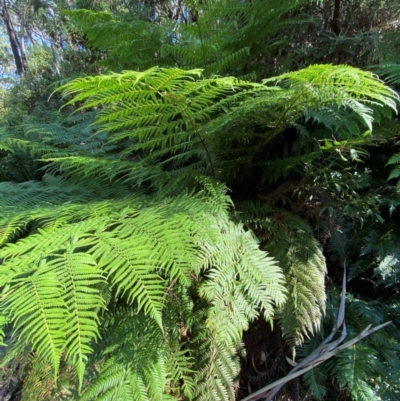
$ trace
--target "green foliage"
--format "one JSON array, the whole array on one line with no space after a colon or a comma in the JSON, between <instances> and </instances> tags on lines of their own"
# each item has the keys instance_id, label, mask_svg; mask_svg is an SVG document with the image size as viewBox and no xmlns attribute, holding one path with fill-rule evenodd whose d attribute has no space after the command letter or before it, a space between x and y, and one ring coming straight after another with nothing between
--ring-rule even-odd
<instances>
[{"instance_id":1,"label":"green foliage","mask_svg":"<svg viewBox=\"0 0 400 401\"><path fill-rule=\"evenodd\" d=\"M282 328L283 333L291 344L303 343L304 337L319 332L319 325L325 309L325 296L324 283L326 271L325 259L318 243L315 239L309 225L304 221L290 212L263 204L240 203L236 205L238 209L237 213L241 220L256 232L261 240L264 248L279 261L286 278L286 288L288 292L288 300L284 306L279 309L277 317Z\"/></svg>"},{"instance_id":2,"label":"green foliage","mask_svg":"<svg viewBox=\"0 0 400 401\"><path fill-rule=\"evenodd\" d=\"M211 356L218 350L225 353L223 346L227 341L235 347L239 346L242 331L248 327L248 323L262 310L266 318L271 319L274 305L284 302L283 277L274 261L259 250L254 237L228 221L226 198L221 187L210 186L210 190L195 196L183 195L154 203L148 198L123 198L118 202L91 201L88 208L71 193L68 207L53 202L50 209L40 197L30 200L37 212L30 216L32 220L26 228L25 237L1 249L3 290L1 308L9 322L15 322L11 340L31 345L37 351L37 357L52 364L56 376L61 359L73 362L80 384L83 379L86 364L93 347L93 340L98 338L102 321L101 312L111 301L134 306L135 315L142 313L148 324L157 324L158 337L151 336L151 341L162 342L163 332L179 327L179 314L174 321L164 321L164 310L175 285L183 286L181 291L196 291L209 312L204 317L215 340L207 354L200 356L207 361L204 369L210 370ZM163 385L151 391L161 395L171 381L177 385L181 375L170 377L171 369L163 370L166 356L159 355L157 364L142 373L122 370L118 372L140 383L142 374L149 380L155 368ZM228 371L223 370L227 395L235 379ZM216 324L222 319L232 326L229 332L220 332ZM204 282L196 289L192 280L200 274L204 275ZM229 306L234 315L226 315L226 296L232 297ZM26 221L23 213L14 217L15 224ZM77 219L75 213L78 208L83 208L85 216ZM25 205L26 197L20 196L21 206ZM128 348L139 341L134 337ZM237 366L237 358L233 355L233 366ZM18 197L14 197L14 207L18 205ZM103 374L108 375L108 363ZM240 319L240 325L231 318ZM178 370L181 362L175 360ZM52 180L52 189L57 181ZM210 391L215 391L209 382Z\"/></svg>"},{"instance_id":3,"label":"green foliage","mask_svg":"<svg viewBox=\"0 0 400 401\"><path fill-rule=\"evenodd\" d=\"M399 64L393 61L394 62L385 62L381 63L375 67L375 69L378 74L383 76L385 80L388 84L398 86L400 83L400 79Z\"/></svg>"},{"instance_id":4,"label":"green foliage","mask_svg":"<svg viewBox=\"0 0 400 401\"><path fill-rule=\"evenodd\" d=\"M319 112L319 123L331 126L331 110L343 110L351 112L355 121L372 129L373 113L379 113L379 105L395 108L396 94L374 78L372 74L344 66L335 67L321 65L267 80L259 84L228 78L199 79L200 70L187 71L176 69L151 69L144 72L130 72L78 79L64 86L65 95L75 95L69 104L86 101L80 109L103 107L95 121L101 126L100 133L108 132L107 144L117 144L126 141L122 155L138 161L133 165L125 162L104 164L92 157L70 156L58 157L41 157L46 161L58 162L61 169L81 173L84 164L84 175L94 174L113 179L117 176L125 182L130 184L147 182L159 188L172 180L180 180L179 171L193 171L227 181L238 178L240 170L243 179L255 163L268 142L297 124L300 119L312 119L312 112ZM282 86L271 86L275 83Z\"/></svg>"},{"instance_id":5,"label":"green foliage","mask_svg":"<svg viewBox=\"0 0 400 401\"><path fill-rule=\"evenodd\" d=\"M283 2L258 0L253 2L231 1L227 3L223 1L205 1L200 3L189 0L181 3L171 14L176 14L174 18L160 18L160 13L164 5L160 4L151 18L139 17L132 19L131 13L124 18L103 12L94 12L90 10L75 10L64 12L74 21L78 28L87 36L90 46L106 51L108 56L102 63L113 71L120 71L124 69L146 69L155 65L174 66L185 69L203 67L207 76L211 74L243 76L256 73L261 75L267 67L264 59L274 54L286 41L276 34L288 27L299 24L303 21L288 18L287 13L299 7L305 0L292 0ZM151 21L157 20L157 24Z\"/></svg>"},{"instance_id":6,"label":"green foliage","mask_svg":"<svg viewBox=\"0 0 400 401\"><path fill-rule=\"evenodd\" d=\"M369 325L392 319L392 325L306 374L305 384L316 399L347 397L353 400L398 399L399 313L397 288L399 277L398 189L390 180L398 178L397 168L388 174L385 165L398 165L398 123L393 117L399 95L371 73L339 63L344 60L357 66L376 58L381 36L375 31L352 33L362 18L350 21L355 9L364 15L371 6L375 9L374 25L382 22L383 9L371 1L342 3L340 36L327 31L331 16L328 2L227 1L180 1L181 9L169 1L135 2L80 2L91 9L67 11L57 18L74 21L75 30L52 31L52 47L36 46L29 54L29 69L17 85L4 91L0 139L0 334L7 347L1 357L2 379L17 377L23 400L233 400L241 397L248 376L242 358L253 344L243 344L243 332L252 333L254 320L267 322L275 334L305 357L331 327L337 308L334 294L343 263L348 264L350 277L346 324L352 337ZM397 88L397 63L373 68L388 83ZM328 269L330 291L327 296L325 281ZM58 91L58 78L66 78ZM381 52L381 61L392 61ZM308 65L311 59L321 64Z\"/></svg>"},{"instance_id":7,"label":"green foliage","mask_svg":"<svg viewBox=\"0 0 400 401\"><path fill-rule=\"evenodd\" d=\"M176 399L170 394L178 391L177 385L180 380L184 382L184 392L189 398L193 392L193 380L190 375L193 362L189 349L181 351L180 332L172 326L166 326L163 333L155 322L149 319L144 315L136 312L136 308L126 307L115 309L105 317L105 331L103 335L104 339L97 347L99 351L97 363L101 363L101 372L92 385L83 394L80 400L97 400L126 399L130 400L169 399ZM170 313L166 320L170 324L176 325L176 318L180 318L175 309L175 316ZM112 342L108 339L112 338Z\"/></svg>"},{"instance_id":8,"label":"green foliage","mask_svg":"<svg viewBox=\"0 0 400 401\"><path fill-rule=\"evenodd\" d=\"M178 397L182 392L191 399L233 399L238 373L242 333L261 312L266 320L271 320L276 306L283 332L293 344L318 330L325 302L324 282L325 260L308 224L294 215L274 207L266 212L259 208L243 209L237 223L230 222L229 199L215 179L237 180L241 159L250 164L267 144L302 120L312 119L313 111L319 112L319 124L335 129L329 118L330 109L352 111L357 123L371 128L373 116L383 106L395 108L396 95L370 74L349 67L315 66L257 84L230 78L202 78L200 70L158 69L77 79L63 87L65 97L73 95L68 104L81 103L75 118L54 123L29 125L25 139L10 139L8 145L40 157L48 173L41 182L0 183L9 196L1 199L3 247L0 251L3 289L1 309L13 327L12 343L22 343L35 349L38 360L53 365L55 379L61 365L71 363L82 387L86 367L101 364L100 374L84 392L83 399L119 397L127 399ZM129 326L143 323L150 331L145 355L131 346L141 341L122 334L123 345L112 334L110 345L93 354L94 346L108 318L103 309L126 305L136 317L127 320L123 314L114 323L137 336L146 330ZM172 320L165 320L167 307L175 297L189 299L193 310L185 316L179 311ZM260 226L267 241L263 247L280 261L283 274L272 259L259 249L252 231L244 231L241 221L256 232ZM192 333L184 345L177 331L184 319L185 331ZM147 361L139 371L131 361L136 358ZM99 110L83 118L78 114L86 109ZM195 192L177 195L186 186ZM164 351L151 344L167 343ZM141 188L145 191L133 193L128 188ZM172 343L168 342L168 332L173 332ZM257 130L249 131L250 121ZM101 359L91 361L92 354Z\"/></svg>"}]
</instances>

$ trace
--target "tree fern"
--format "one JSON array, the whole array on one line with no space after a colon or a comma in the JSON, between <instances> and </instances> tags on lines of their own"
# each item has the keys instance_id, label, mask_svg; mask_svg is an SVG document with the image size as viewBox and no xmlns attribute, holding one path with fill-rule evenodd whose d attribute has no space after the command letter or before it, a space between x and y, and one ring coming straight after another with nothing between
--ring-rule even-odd
<instances>
[{"instance_id":1,"label":"tree fern","mask_svg":"<svg viewBox=\"0 0 400 401\"><path fill-rule=\"evenodd\" d=\"M372 75L350 67L319 65L258 83L229 78L203 78L200 70L154 68L140 72L128 72L76 79L62 87L69 105L80 104L76 119L28 126L26 138L7 141L12 146L40 158L46 172L41 182L0 184L12 196L0 198L2 247L0 251L3 291L0 306L7 323L13 327L11 345L19 349L19 343L32 350L41 363L53 367L56 380L60 366L71 364L81 386L85 385L85 373L91 382L84 390L82 399L171 399L175 398L233 400L238 380L242 334L259 314L271 323L276 307L283 332L293 345L319 330L325 303L325 259L309 225L293 213L277 208L278 200L265 209L254 204L242 207L236 202L235 222L231 221L231 201L221 180L230 185L251 176L261 167L261 186L269 176L271 185L296 168L298 174L311 168L313 160L342 147L324 138L324 149L317 143L295 142L291 149L301 149L300 154L282 165L264 158L269 153L268 146L291 131L307 137L307 124L317 124L354 145L358 142L331 115L353 116L354 126L371 129L373 119L396 107L397 95ZM366 384L362 373L350 383L354 388ZM97 111L82 121L78 115L89 109ZM174 299L183 306L168 314ZM313 383L323 394L322 376ZM130 308L127 315L117 315L118 307ZM266 254L265 249L280 262L280 266ZM252 229L262 241L262 252ZM110 317L105 308L117 314Z\"/></svg>"},{"instance_id":2,"label":"tree fern","mask_svg":"<svg viewBox=\"0 0 400 401\"><path fill-rule=\"evenodd\" d=\"M305 114L314 109L322 114L324 109L341 108L352 111L370 129L374 112L387 106L395 109L397 95L378 81L369 73L343 66L336 67L326 66L311 66L307 69L265 81L263 85L228 78L210 79L199 79L200 70L186 71L175 69L152 69L141 73L131 72L76 80L64 87L65 95L75 95L69 103L86 101L82 108L102 106L102 110L96 120L103 130L111 132L107 143L130 140L131 144L126 145L124 155L133 157L136 163L110 161L105 170L95 158L85 156L51 157L43 160L58 162L63 169L91 174L103 172L113 178L118 176L126 182L155 182L158 186L168 181L168 170L170 176L185 168L221 179L231 179L248 170L254 159L269 141L297 123ZM249 127L262 126L260 133ZM282 87L271 86L272 83L280 83Z\"/></svg>"},{"instance_id":3,"label":"tree fern","mask_svg":"<svg viewBox=\"0 0 400 401\"><path fill-rule=\"evenodd\" d=\"M56 220L46 228L31 226L33 230L28 237L2 248L3 291L2 308L14 324L13 336L37 349L38 357L52 364L56 375L61 358L71 361L82 384L85 367L93 348L93 341L98 338L102 320L99 314L111 297L101 291L106 279L112 291L112 299L135 306L136 313L142 313L146 321L157 323L160 337L165 330L163 316L166 301L170 295L170 284L176 282L188 289L192 286L193 276L204 272L210 285L200 286L199 293L209 306L210 330L220 343L216 349L214 344L205 356L206 360L218 350L223 354L226 335L211 323L225 315L232 328L229 335L231 348L239 345L242 331L261 310L267 319L273 315L273 305L284 301L282 276L274 261L257 249L256 240L239 226L235 227L227 221L227 206L210 200L211 192L219 199L227 201L222 187L205 183L205 190L197 195L166 199L154 203L132 203L133 198L114 203L92 202L91 208L84 209L81 219L74 216L80 201L74 207L56 206L54 215L49 212L49 218ZM183 378L186 355L175 348L170 362L166 361L168 353L138 379L126 366L122 380L141 380L149 384L149 378L157 371L163 384L160 388L151 390L148 397L164 394L166 384L171 380L163 369L166 363L175 383ZM231 321L220 304L223 287L232 292L232 316L241 316L241 323ZM39 221L46 216L46 204L40 209L41 200L37 198L38 215L31 216ZM231 376L224 384L226 394L232 391L235 376ZM227 245L217 245L222 233ZM26 303L26 296L38 301ZM236 299L235 294L243 293L243 298ZM237 356L233 353L232 357L237 367ZM54 296L59 303L49 303ZM179 325L179 318L170 324ZM23 205L25 198L19 198ZM213 360L207 361L211 367ZM217 271L224 272L221 277Z\"/></svg>"}]
</instances>

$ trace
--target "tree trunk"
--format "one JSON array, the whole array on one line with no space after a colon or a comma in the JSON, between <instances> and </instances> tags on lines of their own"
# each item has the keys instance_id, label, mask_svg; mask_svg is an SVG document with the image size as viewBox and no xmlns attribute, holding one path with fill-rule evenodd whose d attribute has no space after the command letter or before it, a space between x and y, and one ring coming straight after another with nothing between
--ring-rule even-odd
<instances>
[{"instance_id":1,"label":"tree trunk","mask_svg":"<svg viewBox=\"0 0 400 401\"><path fill-rule=\"evenodd\" d=\"M19 48L18 41L10 16L7 9L6 0L3 0L2 14L2 18L5 24L11 47L17 71L17 72L21 77L25 71L25 67L21 57Z\"/></svg>"},{"instance_id":2,"label":"tree trunk","mask_svg":"<svg viewBox=\"0 0 400 401\"><path fill-rule=\"evenodd\" d=\"M24 71L26 71L27 67L27 63L25 45L25 10L24 10L21 17L20 18L21 22L20 23L20 35L18 45L19 43L19 51L21 58L21 59L23 66Z\"/></svg>"},{"instance_id":3,"label":"tree trunk","mask_svg":"<svg viewBox=\"0 0 400 401\"><path fill-rule=\"evenodd\" d=\"M334 6L334 10L333 15L331 26L332 31L334 32L336 36L339 36L341 30L339 26L340 5L341 1L342 0L335 0Z\"/></svg>"}]
</instances>

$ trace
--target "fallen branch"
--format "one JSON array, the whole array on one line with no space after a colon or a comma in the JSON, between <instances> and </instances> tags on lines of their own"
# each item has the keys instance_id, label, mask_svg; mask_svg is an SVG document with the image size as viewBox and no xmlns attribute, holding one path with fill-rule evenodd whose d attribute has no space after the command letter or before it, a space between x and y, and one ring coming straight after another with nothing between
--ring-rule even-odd
<instances>
[{"instance_id":1,"label":"fallen branch","mask_svg":"<svg viewBox=\"0 0 400 401\"><path fill-rule=\"evenodd\" d=\"M362 339L391 323L391 321L384 323L373 328L370 325L354 338L342 344L341 344L347 335L345 320L346 283L346 265L344 269L342 289L341 300L336 323L328 337L309 355L299 363L290 371L288 375L268 385L240 400L241 401L254 401L263 398L267 401L272 401L277 394L286 383L302 375L337 354L337 352L353 345ZM331 341L341 326L343 326L342 334L336 341Z\"/></svg>"}]
</instances>

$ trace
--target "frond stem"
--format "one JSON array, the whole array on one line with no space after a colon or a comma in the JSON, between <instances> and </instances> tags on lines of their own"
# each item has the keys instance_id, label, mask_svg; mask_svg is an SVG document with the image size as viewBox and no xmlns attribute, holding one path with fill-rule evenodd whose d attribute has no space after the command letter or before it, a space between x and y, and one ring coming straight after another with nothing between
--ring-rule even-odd
<instances>
[{"instance_id":1,"label":"frond stem","mask_svg":"<svg viewBox=\"0 0 400 401\"><path fill-rule=\"evenodd\" d=\"M289 112L293 106L303 94L312 84L309 84L301 91L299 93L293 100L290 105L286 109L277 122L274 127L271 134L263 141L257 146L255 151L253 155L253 159L252 160L254 159L254 155L258 153L265 145L267 142L277 134L279 129L282 122Z\"/></svg>"},{"instance_id":2,"label":"frond stem","mask_svg":"<svg viewBox=\"0 0 400 401\"><path fill-rule=\"evenodd\" d=\"M211 153L208 148L206 144L206 141L199 132L198 130L194 130L195 134L197 134L206 152L208 161L209 161L210 167L211 167L212 175L213 178L216 178L216 175L214 165L211 157Z\"/></svg>"}]
</instances>

